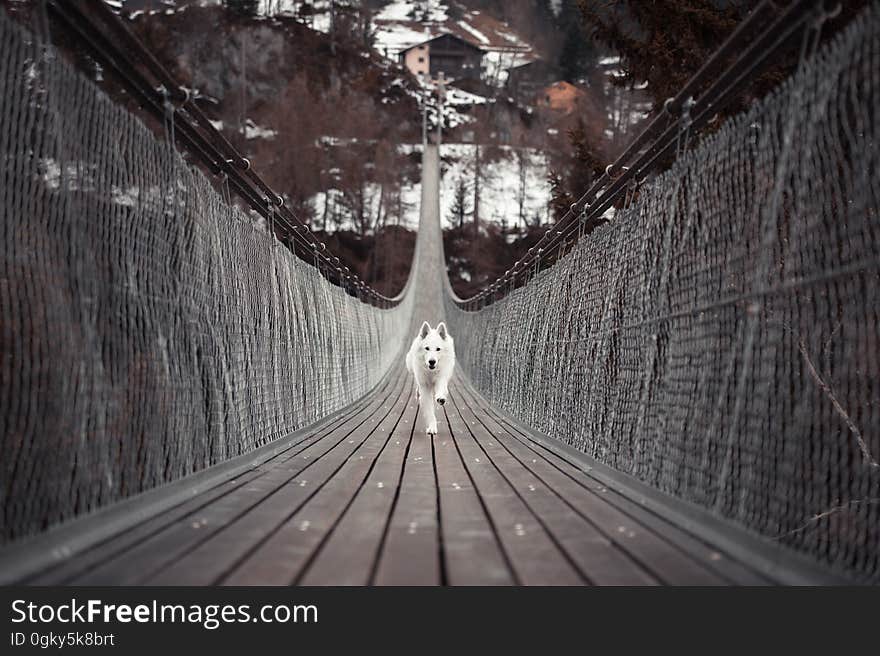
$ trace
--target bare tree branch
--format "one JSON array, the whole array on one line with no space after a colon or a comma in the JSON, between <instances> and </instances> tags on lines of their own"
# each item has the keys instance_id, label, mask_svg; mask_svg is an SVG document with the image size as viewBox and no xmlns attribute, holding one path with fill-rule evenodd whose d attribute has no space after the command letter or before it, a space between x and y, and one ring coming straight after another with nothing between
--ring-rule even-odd
<instances>
[{"instance_id":1,"label":"bare tree branch","mask_svg":"<svg viewBox=\"0 0 880 656\"><path fill-rule=\"evenodd\" d=\"M850 430L856 438L860 449L867 464L872 467L876 467L880 466L876 460L874 460L860 431L836 397L830 386L824 381L815 368L812 361L809 356L803 338L799 339L799 349L803 356L809 372L812 377L830 400L834 408L847 424Z\"/></svg>"},{"instance_id":2,"label":"bare tree branch","mask_svg":"<svg viewBox=\"0 0 880 656\"><path fill-rule=\"evenodd\" d=\"M832 515L852 508L859 505L868 505L880 503L880 498L867 498L869 499L854 500L830 508L813 516L800 526L792 530L776 536L772 539L780 540L808 529L819 521Z\"/></svg>"}]
</instances>

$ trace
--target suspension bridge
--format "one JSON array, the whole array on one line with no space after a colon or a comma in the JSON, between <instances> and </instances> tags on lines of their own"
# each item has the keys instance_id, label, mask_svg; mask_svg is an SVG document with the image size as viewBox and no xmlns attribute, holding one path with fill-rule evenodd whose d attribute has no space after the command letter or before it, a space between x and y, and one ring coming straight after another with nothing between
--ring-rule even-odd
<instances>
[{"instance_id":1,"label":"suspension bridge","mask_svg":"<svg viewBox=\"0 0 880 656\"><path fill-rule=\"evenodd\" d=\"M167 117L164 139L66 63L43 39L0 15L0 149L2 153L0 301L3 312L0 408L2 460L0 579L3 583L90 585L625 585L828 584L878 581L880 540L880 360L880 231L877 224L880 13L875 3L828 44L809 46L793 76L776 91L690 149L681 142L715 99L685 105L686 128L636 154L646 165L672 144L682 151L670 169L649 179L610 170L599 184L628 191L612 222L584 236L583 225L611 205L606 191L583 198L526 258L475 299L457 299L446 276L439 211L440 146L424 143L420 224L410 277L399 297L383 298L347 272L258 184L249 186L234 157L207 173L182 157L177 139L209 154L215 146L179 118L166 88L156 115ZM460 361L435 438L424 435L403 359L410 340L422 321L449 323ZM252 195L266 221L258 224L224 193L231 184Z\"/></svg>"}]
</instances>

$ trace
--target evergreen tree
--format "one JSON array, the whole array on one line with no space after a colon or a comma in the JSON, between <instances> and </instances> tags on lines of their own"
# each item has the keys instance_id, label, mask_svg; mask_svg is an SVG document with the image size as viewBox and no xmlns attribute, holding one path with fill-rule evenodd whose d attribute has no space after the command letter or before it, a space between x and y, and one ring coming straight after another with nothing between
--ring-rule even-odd
<instances>
[{"instance_id":1,"label":"evergreen tree","mask_svg":"<svg viewBox=\"0 0 880 656\"><path fill-rule=\"evenodd\" d=\"M677 92L743 18L758 0L736 0L723 4L708 0L657 0L653 2L641 2L637 0L614 0L604 7L598 7L594 2L579 0L583 20L596 39L605 44L621 55L621 66L624 74L619 83L627 85L644 81L648 82L647 89L658 105Z\"/></svg>"},{"instance_id":2,"label":"evergreen tree","mask_svg":"<svg viewBox=\"0 0 880 656\"><path fill-rule=\"evenodd\" d=\"M453 202L451 209L452 219L456 222L459 229L463 229L465 218L470 212L468 206L468 193L466 181L462 177L458 177L454 191Z\"/></svg>"},{"instance_id":3,"label":"evergreen tree","mask_svg":"<svg viewBox=\"0 0 880 656\"><path fill-rule=\"evenodd\" d=\"M539 20L546 23L551 24L555 22L556 17L553 11L550 0L534 0L535 12L536 15Z\"/></svg>"},{"instance_id":4,"label":"evergreen tree","mask_svg":"<svg viewBox=\"0 0 880 656\"><path fill-rule=\"evenodd\" d=\"M586 74L593 63L596 53L591 36L581 17L578 6L574 0L564 0L558 19L558 23L563 33L563 40L558 59L558 65L564 79L573 83Z\"/></svg>"},{"instance_id":5,"label":"evergreen tree","mask_svg":"<svg viewBox=\"0 0 880 656\"><path fill-rule=\"evenodd\" d=\"M551 171L548 179L551 189L550 207L554 220L562 218L576 200L587 191L594 181L602 174L604 167L602 159L596 152L590 141L589 136L583 121L579 119L576 125L568 133L569 140L573 147L573 151L564 174L558 171Z\"/></svg>"},{"instance_id":6,"label":"evergreen tree","mask_svg":"<svg viewBox=\"0 0 880 656\"><path fill-rule=\"evenodd\" d=\"M591 0L578 0L583 20L592 36L621 55L624 75L619 82L624 85L647 81L647 91L655 101L655 110L659 108L666 99L676 94L756 5L759 0L651 0L611 0L604 4ZM750 85L719 115L723 117L737 113L756 99L762 97L790 73L797 61L798 42L774 58L773 65ZM850 0L842 3L841 14L824 28L826 38L858 12L868 0ZM730 61L740 54L735 52Z\"/></svg>"},{"instance_id":7,"label":"evergreen tree","mask_svg":"<svg viewBox=\"0 0 880 656\"><path fill-rule=\"evenodd\" d=\"M227 9L231 12L241 16L250 16L252 17L257 15L259 6L259 0L224 0L224 3Z\"/></svg>"}]
</instances>

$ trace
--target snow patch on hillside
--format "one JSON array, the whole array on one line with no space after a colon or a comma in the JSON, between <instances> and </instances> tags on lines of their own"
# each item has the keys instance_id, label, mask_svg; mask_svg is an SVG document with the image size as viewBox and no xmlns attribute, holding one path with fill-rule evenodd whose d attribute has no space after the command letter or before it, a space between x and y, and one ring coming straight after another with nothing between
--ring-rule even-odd
<instances>
[{"instance_id":1,"label":"snow patch on hillside","mask_svg":"<svg viewBox=\"0 0 880 656\"><path fill-rule=\"evenodd\" d=\"M246 139L273 139L279 133L275 130L257 125L250 119L246 119L244 127L244 135Z\"/></svg>"},{"instance_id":2,"label":"snow patch on hillside","mask_svg":"<svg viewBox=\"0 0 880 656\"><path fill-rule=\"evenodd\" d=\"M494 50L485 53L482 62L482 77L490 84L497 87L503 86L507 79L509 69L531 61L535 58L533 54L525 52Z\"/></svg>"},{"instance_id":3,"label":"snow patch on hillside","mask_svg":"<svg viewBox=\"0 0 880 656\"><path fill-rule=\"evenodd\" d=\"M372 17L374 32L374 50L390 60L397 61L399 52L445 33L450 33L465 39L484 50L483 77L489 83L501 84L505 81L507 68L525 63L535 58L531 45L523 40L506 24L476 10L466 12L460 19L450 21L448 9L450 3L446 0L394 0L382 8ZM326 33L330 31L330 0L314 0L308 15L298 15L293 6L299 4L292 0L262 0L261 9L267 14L295 16L311 28Z\"/></svg>"},{"instance_id":4,"label":"snow patch on hillside","mask_svg":"<svg viewBox=\"0 0 880 656\"><path fill-rule=\"evenodd\" d=\"M467 104L471 105L478 104L484 104L491 101L489 98L460 89L459 88L450 86L446 90L445 102L453 105L460 104Z\"/></svg>"},{"instance_id":5,"label":"snow patch on hillside","mask_svg":"<svg viewBox=\"0 0 880 656\"><path fill-rule=\"evenodd\" d=\"M523 225L523 221L531 223L549 221L548 206L550 198L550 187L546 177L548 166L546 155L541 151L533 149L520 149L512 147L500 147L501 155L498 159L485 161L485 148L482 155L479 204L481 222L489 221L508 226ZM442 167L440 191L441 221L444 227L453 226L453 208L456 187L460 180L464 181L468 191L467 210L473 212L476 145L454 143L441 146ZM519 210L522 202L522 216Z\"/></svg>"},{"instance_id":6,"label":"snow patch on hillside","mask_svg":"<svg viewBox=\"0 0 880 656\"><path fill-rule=\"evenodd\" d=\"M395 0L387 5L375 16L375 20L424 20L434 22L442 22L448 20L447 8L443 0L424 0L420 1L406 0Z\"/></svg>"},{"instance_id":7,"label":"snow patch on hillside","mask_svg":"<svg viewBox=\"0 0 880 656\"><path fill-rule=\"evenodd\" d=\"M458 21L458 25L469 34L477 40L480 44L487 45L492 42L485 36L475 28L466 22L462 21Z\"/></svg>"},{"instance_id":8,"label":"snow patch on hillside","mask_svg":"<svg viewBox=\"0 0 880 656\"><path fill-rule=\"evenodd\" d=\"M375 36L375 49L387 57L396 59L398 53L412 46L428 40L436 36L436 30L426 26L416 29L409 24L399 23L385 23L376 25Z\"/></svg>"},{"instance_id":9,"label":"snow patch on hillside","mask_svg":"<svg viewBox=\"0 0 880 656\"><path fill-rule=\"evenodd\" d=\"M480 186L480 219L482 223L491 222L509 227L538 222L545 223L549 221L550 187L546 177L548 167L547 156L539 150L500 147L500 156L490 161L483 150ZM445 228L453 227L455 220L452 210L458 180L464 180L467 190L466 208L468 215L466 221L472 220L474 193L474 170L477 146L471 144L451 143L441 145L441 171L440 194L441 225ZM315 218L313 226L323 230L322 220L327 204L328 230L359 230L354 219L345 207L341 190L331 188L309 199ZM414 230L418 228L421 198L421 184L417 181L402 183L400 191L400 216L391 218L386 222ZM380 187L369 183L365 191L367 214L377 216L379 212ZM403 144L398 148L401 154L422 153L422 144ZM522 201L522 219L519 211Z\"/></svg>"}]
</instances>

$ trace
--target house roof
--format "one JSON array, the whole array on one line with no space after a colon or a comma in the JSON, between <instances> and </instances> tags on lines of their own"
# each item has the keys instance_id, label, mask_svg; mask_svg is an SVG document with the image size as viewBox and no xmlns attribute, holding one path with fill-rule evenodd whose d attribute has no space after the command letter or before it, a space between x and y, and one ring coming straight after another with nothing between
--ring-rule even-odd
<instances>
[{"instance_id":1,"label":"house roof","mask_svg":"<svg viewBox=\"0 0 880 656\"><path fill-rule=\"evenodd\" d=\"M528 73L541 72L539 74L554 76L558 74L559 67L551 62L538 58L518 65L509 67L508 72L515 75Z\"/></svg>"},{"instance_id":2,"label":"house roof","mask_svg":"<svg viewBox=\"0 0 880 656\"><path fill-rule=\"evenodd\" d=\"M461 43L475 51L482 53L487 52L467 40L462 38L455 34L446 32L448 33L443 33L425 41L415 44L399 51L401 55L415 48L429 44L445 38L453 39Z\"/></svg>"},{"instance_id":3,"label":"house roof","mask_svg":"<svg viewBox=\"0 0 880 656\"><path fill-rule=\"evenodd\" d=\"M554 110L561 111L567 115L574 111L580 100L587 95L583 90L565 81L558 81L546 87L537 94L540 99L538 104Z\"/></svg>"},{"instance_id":4,"label":"house roof","mask_svg":"<svg viewBox=\"0 0 880 656\"><path fill-rule=\"evenodd\" d=\"M547 66L551 66L549 63L542 59L534 59L518 65L509 67L508 70L511 71L521 70L529 67L546 65Z\"/></svg>"}]
</instances>

